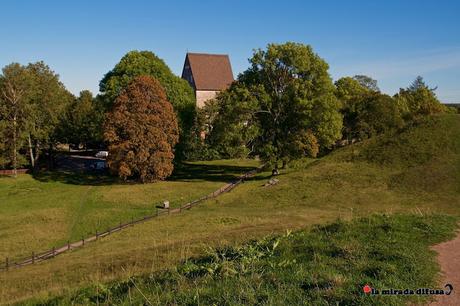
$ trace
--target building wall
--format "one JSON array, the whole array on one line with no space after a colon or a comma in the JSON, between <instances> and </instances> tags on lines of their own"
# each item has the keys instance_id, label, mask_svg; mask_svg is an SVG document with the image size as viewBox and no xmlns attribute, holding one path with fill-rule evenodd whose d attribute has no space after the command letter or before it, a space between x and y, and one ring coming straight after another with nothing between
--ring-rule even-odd
<instances>
[{"instance_id":1,"label":"building wall","mask_svg":"<svg viewBox=\"0 0 460 306\"><path fill-rule=\"evenodd\" d=\"M186 58L186 61L185 61L182 73L182 79L184 79L189 83L191 87L195 89L195 85L194 83L193 76L188 58Z\"/></svg>"},{"instance_id":2,"label":"building wall","mask_svg":"<svg viewBox=\"0 0 460 306\"><path fill-rule=\"evenodd\" d=\"M196 93L196 104L198 108L202 108L205 104L206 101L212 99L216 96L219 91L201 91L197 90Z\"/></svg>"}]
</instances>

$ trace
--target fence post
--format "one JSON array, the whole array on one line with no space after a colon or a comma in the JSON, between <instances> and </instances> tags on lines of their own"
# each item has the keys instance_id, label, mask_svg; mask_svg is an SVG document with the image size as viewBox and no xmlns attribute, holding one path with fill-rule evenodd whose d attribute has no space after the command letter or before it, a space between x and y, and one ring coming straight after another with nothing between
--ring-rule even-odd
<instances>
[{"instance_id":1,"label":"fence post","mask_svg":"<svg viewBox=\"0 0 460 306\"><path fill-rule=\"evenodd\" d=\"M122 228L122 222L120 220L120 226L119 227L121 231Z\"/></svg>"},{"instance_id":2,"label":"fence post","mask_svg":"<svg viewBox=\"0 0 460 306\"><path fill-rule=\"evenodd\" d=\"M36 263L35 262L35 255L33 251L32 253L32 264Z\"/></svg>"},{"instance_id":3,"label":"fence post","mask_svg":"<svg viewBox=\"0 0 460 306\"><path fill-rule=\"evenodd\" d=\"M131 226L134 226L134 219L135 218L131 217Z\"/></svg>"},{"instance_id":4,"label":"fence post","mask_svg":"<svg viewBox=\"0 0 460 306\"><path fill-rule=\"evenodd\" d=\"M82 237L82 246L84 246L85 242L84 237Z\"/></svg>"},{"instance_id":5,"label":"fence post","mask_svg":"<svg viewBox=\"0 0 460 306\"><path fill-rule=\"evenodd\" d=\"M70 250L70 241L67 241L67 249Z\"/></svg>"},{"instance_id":6,"label":"fence post","mask_svg":"<svg viewBox=\"0 0 460 306\"><path fill-rule=\"evenodd\" d=\"M53 246L52 251L52 255L54 258L55 254L55 246Z\"/></svg>"},{"instance_id":7,"label":"fence post","mask_svg":"<svg viewBox=\"0 0 460 306\"><path fill-rule=\"evenodd\" d=\"M9 260L7 256L6 259L5 266L7 271L8 271L9 265Z\"/></svg>"},{"instance_id":8,"label":"fence post","mask_svg":"<svg viewBox=\"0 0 460 306\"><path fill-rule=\"evenodd\" d=\"M96 241L98 238L98 232L96 228Z\"/></svg>"}]
</instances>

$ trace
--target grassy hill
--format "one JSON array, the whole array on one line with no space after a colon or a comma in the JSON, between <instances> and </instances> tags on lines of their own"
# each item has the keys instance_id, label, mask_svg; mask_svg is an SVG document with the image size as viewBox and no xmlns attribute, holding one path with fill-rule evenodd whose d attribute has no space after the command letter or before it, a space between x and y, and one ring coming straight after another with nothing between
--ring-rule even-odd
<instances>
[{"instance_id":1,"label":"grassy hill","mask_svg":"<svg viewBox=\"0 0 460 306\"><path fill-rule=\"evenodd\" d=\"M375 213L411 213L422 215L442 213L460 216L460 115L448 115L431 118L408 127L400 133L376 138L338 150L321 159L299 161L279 176L279 184L268 187L262 187L271 174L265 171L229 193L210 201L184 214L156 220L134 227L43 263L0 274L0 301L19 301L31 298L46 299L56 294L72 296L75 289L93 284L100 284L141 274L157 273L176 266L192 256L199 256L208 246L221 247L240 244L250 239L302 228L309 229L312 225L332 221L338 218L346 220ZM170 197L192 196L222 183L219 178L201 174L199 169L173 189L174 181L151 185L118 185L100 186L70 185L55 181L33 180L28 177L13 183L10 179L0 179L1 202L0 227L10 222L0 240L2 246L15 234L16 241L27 240L27 233L33 233L44 224L56 224L44 217L36 219L34 215L21 222L26 228L18 227L12 218L22 219L31 209L29 192L34 188L40 188L44 198L51 197L56 209L68 205L67 215L77 216L82 195L89 195L88 188L107 193L102 199L113 206L106 214L109 221L114 212L134 211L133 204L144 203L144 211L150 209L152 202L163 199L164 195L153 198L160 186L172 191ZM69 221L80 217L64 219L57 230L43 226L44 236L52 231L54 241L46 241L46 246L61 238L60 231L69 237ZM24 193L8 195L13 185ZM82 225L83 231L98 221L94 220ZM142 197L143 200L129 201L130 197ZM95 205L95 214L103 210ZM244 170L230 167L228 171ZM41 206L38 200L34 207ZM28 228L28 222L35 222ZM22 243L28 251L28 244Z\"/></svg>"},{"instance_id":2,"label":"grassy hill","mask_svg":"<svg viewBox=\"0 0 460 306\"><path fill-rule=\"evenodd\" d=\"M362 288L367 284L380 291L391 288L397 289L438 288L433 276L437 271L433 252L428 249L430 245L452 238L457 218L439 215L422 216L418 215L374 215L345 223L339 221L307 231L303 230L292 233L268 237L239 246L208 250L206 255L185 261L173 269L150 274L142 277L133 277L107 285L98 284L69 295L48 300L44 305L85 305L92 304L129 305L256 305L401 305L408 301L420 303L427 300L427 296L397 296L365 295Z\"/></svg>"}]
</instances>

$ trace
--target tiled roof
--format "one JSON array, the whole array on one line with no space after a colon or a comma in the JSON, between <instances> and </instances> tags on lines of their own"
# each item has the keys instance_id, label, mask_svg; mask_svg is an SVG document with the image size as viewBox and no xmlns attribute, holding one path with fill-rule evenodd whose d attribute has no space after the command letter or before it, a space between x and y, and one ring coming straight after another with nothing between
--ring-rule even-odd
<instances>
[{"instance_id":1,"label":"tiled roof","mask_svg":"<svg viewBox=\"0 0 460 306\"><path fill-rule=\"evenodd\" d=\"M193 77L194 84L197 90L222 90L227 88L234 80L230 61L228 55L193 53L187 53L185 64L189 63Z\"/></svg>"}]
</instances>

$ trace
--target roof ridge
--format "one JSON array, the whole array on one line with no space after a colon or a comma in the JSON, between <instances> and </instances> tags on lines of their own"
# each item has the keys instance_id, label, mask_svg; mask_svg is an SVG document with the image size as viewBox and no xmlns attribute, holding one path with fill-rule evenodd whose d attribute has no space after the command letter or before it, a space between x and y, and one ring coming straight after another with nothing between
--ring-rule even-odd
<instances>
[{"instance_id":1,"label":"roof ridge","mask_svg":"<svg viewBox=\"0 0 460 306\"><path fill-rule=\"evenodd\" d=\"M187 55L205 55L210 56L208 55L215 56L227 56L228 58L228 54L222 54L206 53L191 52L187 52Z\"/></svg>"}]
</instances>

